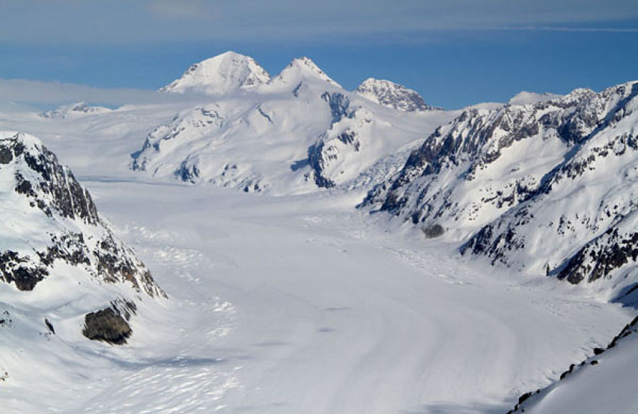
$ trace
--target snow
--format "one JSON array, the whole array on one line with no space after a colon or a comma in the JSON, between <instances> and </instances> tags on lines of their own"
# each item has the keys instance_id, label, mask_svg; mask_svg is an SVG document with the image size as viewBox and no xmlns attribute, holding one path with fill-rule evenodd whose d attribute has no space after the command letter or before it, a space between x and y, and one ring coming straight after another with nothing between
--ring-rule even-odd
<instances>
[{"instance_id":1,"label":"snow","mask_svg":"<svg viewBox=\"0 0 638 414\"><path fill-rule=\"evenodd\" d=\"M54 370L59 363L21 357L7 367L16 380L0 390L14 396L10 407L31 413L42 409L42 401L62 411L137 412L142 409L185 412L199 409L227 411L255 410L261 412L424 412L435 409L457 412L484 412L504 409L509 399L526 389L547 385L568 363L586 357L589 348L605 343L626 322L627 314L615 306L585 301L553 284L538 288L504 276L495 278L457 262L446 248L431 246L416 248L401 238L390 236L352 207L352 195L284 198L258 197L220 190L155 184L88 181L102 213L110 217L120 235L134 246L171 299L161 306L150 304L134 321L134 334L128 347L116 350L101 344L78 344L84 358L63 370L65 375L46 385L36 367L44 364ZM35 341L28 347L43 350L53 346L58 357L68 359L78 351L64 344L65 337L52 337L50 341ZM27 398L16 398L24 380L33 385ZM64 398L85 387L82 397ZM58 397L46 395L54 389ZM17 370L16 365L34 368Z\"/></svg>"},{"instance_id":2,"label":"snow","mask_svg":"<svg viewBox=\"0 0 638 414\"><path fill-rule=\"evenodd\" d=\"M201 93L215 95L222 95L240 89L249 89L266 83L270 80L270 76L253 58L230 51L192 65L181 77L170 84L160 89L160 92L179 93Z\"/></svg>"},{"instance_id":3,"label":"snow","mask_svg":"<svg viewBox=\"0 0 638 414\"><path fill-rule=\"evenodd\" d=\"M84 102L80 102L72 104L63 105L54 110L45 112L40 115L46 118L59 118L63 119L69 117L76 117L100 114L111 111L111 109L99 106L90 105Z\"/></svg>"},{"instance_id":4,"label":"snow","mask_svg":"<svg viewBox=\"0 0 638 414\"><path fill-rule=\"evenodd\" d=\"M308 58L296 59L269 83L240 93L231 93L196 107L188 107L150 132L145 143L131 151L136 153L132 168L155 178L236 188L248 192L264 192L274 195L300 194L317 191L321 181L336 185L354 183L359 176L370 169L384 157L413 147L438 125L451 119L454 113L441 111L416 114L402 112L381 106L344 89L331 79ZM377 176L375 182L383 181L387 176Z\"/></svg>"},{"instance_id":5,"label":"snow","mask_svg":"<svg viewBox=\"0 0 638 414\"><path fill-rule=\"evenodd\" d=\"M420 112L434 109L432 107L424 103L422 97L415 91L387 80L378 80L370 77L355 89L355 93L375 103L401 111L408 112Z\"/></svg>"},{"instance_id":6,"label":"snow","mask_svg":"<svg viewBox=\"0 0 638 414\"><path fill-rule=\"evenodd\" d=\"M306 57L293 59L289 65L283 69L281 73L271 80L271 85L267 85L264 89L268 90L277 88L296 87L302 82L305 81L325 82L337 88L341 88L342 87L331 78L310 59Z\"/></svg>"},{"instance_id":7,"label":"snow","mask_svg":"<svg viewBox=\"0 0 638 414\"><path fill-rule=\"evenodd\" d=\"M46 119L32 113L0 115L0 129L25 131L38 136L83 182L116 235L133 247L170 299L144 299L131 323L134 333L125 347L115 347L86 340L80 335L81 315L102 305L113 293L126 294L120 285L97 291L75 268L59 265L52 276L56 288L18 292L10 285L0 282L0 310L11 313L11 323L0 324L0 375L9 374L0 384L0 401L7 412L133 413L154 412L364 413L503 413L512 407L520 394L550 385L570 365L590 357L594 348L606 345L636 313L593 296L585 289L550 278L538 277L459 258L457 240L425 240L420 229L383 215L355 209L370 188L403 165L408 155L432 130L460 113L406 114L348 94L354 113L336 120L321 93L347 93L303 59L266 85L199 102L132 105L87 117ZM236 191L239 187L208 182L192 185L172 178L174 155L183 150L182 156L201 157L202 175L234 161L241 180L257 175L271 189L258 195ZM338 149L337 164L326 164L329 177L344 175L335 188L321 189L304 181L290 169L291 162L306 157L308 146L320 140ZM514 168L511 160L531 151L540 154L533 171L563 155L563 147L527 141L513 148L485 178L498 184L499 176ZM171 174L148 175L129 169L131 154L140 149L146 139L175 147L147 163L147 169ZM335 138L348 128L359 133L361 151L338 146ZM2 211L17 216L23 207L3 198ZM183 146L161 138L184 127ZM615 366L629 364L620 378L632 378L633 359L625 356ZM44 316L52 321L57 334L47 333ZM304 122L295 122L298 116L309 113ZM0 245L15 243L0 237Z\"/></svg>"},{"instance_id":8,"label":"snow","mask_svg":"<svg viewBox=\"0 0 638 414\"><path fill-rule=\"evenodd\" d=\"M635 230L635 181L630 178L636 168L636 146L634 139L638 118L637 105L638 83L630 82L609 88L599 93L581 88L559 99L526 105L508 105L497 109L473 108L465 111L451 123L438 128L409 158L403 169L384 185L378 186L366 200L366 205L386 211L413 225L424 227L439 225L445 229L444 240L456 241L470 260L480 260L534 277L555 276L570 283L586 285L592 296L602 300L614 300L634 283L635 255L616 253L617 260L610 259L619 248L631 252Z\"/></svg>"},{"instance_id":9,"label":"snow","mask_svg":"<svg viewBox=\"0 0 638 414\"><path fill-rule=\"evenodd\" d=\"M519 392L546 385L569 363L585 357L591 348L606 342L626 322L627 314L616 306L587 301L551 282L538 287L507 275L494 276L459 263L447 246L415 244L417 234L406 237L389 235L366 215L351 208L360 194L315 194L298 197L259 197L211 188L103 180L86 182L102 213L110 218L118 234L134 247L171 299L162 304L147 303L133 322L134 335L125 349L68 339L64 332L48 337L3 336L12 352L0 360L11 376L0 389L0 398L9 410L40 413L44 406L64 412L175 412L194 411L323 412L493 412L505 409Z\"/></svg>"},{"instance_id":10,"label":"snow","mask_svg":"<svg viewBox=\"0 0 638 414\"><path fill-rule=\"evenodd\" d=\"M525 91L521 91L509 100L508 103L510 105L524 105L531 104L539 102L545 102L560 98L561 95L550 93L537 93Z\"/></svg>"},{"instance_id":11,"label":"snow","mask_svg":"<svg viewBox=\"0 0 638 414\"><path fill-rule=\"evenodd\" d=\"M634 398L635 386L635 371L638 364L638 338L634 326L629 329L630 334L620 339L615 347L605 350L601 355L592 356L576 367L573 372L560 381L534 395L523 404L517 412L538 413L555 413L576 412L585 414L606 412L621 413L632 413L638 411L638 401Z\"/></svg>"}]
</instances>

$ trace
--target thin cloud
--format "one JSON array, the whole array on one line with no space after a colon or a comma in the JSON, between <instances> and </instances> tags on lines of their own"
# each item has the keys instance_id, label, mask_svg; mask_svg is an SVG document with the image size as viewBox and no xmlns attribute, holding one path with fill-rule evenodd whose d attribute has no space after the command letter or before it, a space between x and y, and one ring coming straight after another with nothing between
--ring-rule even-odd
<instances>
[{"instance_id":1,"label":"thin cloud","mask_svg":"<svg viewBox=\"0 0 638 414\"><path fill-rule=\"evenodd\" d=\"M212 7L204 1L200 0L155 0L149 4L149 9L151 13L161 18L191 20L211 20L220 16L220 9Z\"/></svg>"},{"instance_id":2,"label":"thin cloud","mask_svg":"<svg viewBox=\"0 0 638 414\"><path fill-rule=\"evenodd\" d=\"M572 27L586 27L588 31L612 31L620 33L634 33L635 29L617 28L609 22L628 22L638 20L638 8L633 0L536 0L532 1L498 0L359 0L297 0L293 2L281 0L82 0L0 0L0 43L16 45L23 44L143 44L151 42L159 43L169 41L319 41L342 41L344 37L353 35L374 37L384 33L407 34L419 31L472 30L491 30L495 27L561 31L586 31ZM588 29L594 25L610 29Z\"/></svg>"},{"instance_id":3,"label":"thin cloud","mask_svg":"<svg viewBox=\"0 0 638 414\"><path fill-rule=\"evenodd\" d=\"M160 93L150 90L123 88L116 88L112 89L92 87L68 83L39 81L16 79L0 79L0 104L0 108L15 105L55 105L79 102L88 102L101 105L116 106L127 104L147 104L173 102L199 102L203 97L195 95L184 95Z\"/></svg>"},{"instance_id":4,"label":"thin cloud","mask_svg":"<svg viewBox=\"0 0 638 414\"><path fill-rule=\"evenodd\" d=\"M523 26L519 27L497 27L492 30L519 31L534 31L557 32L575 32L594 33L598 32L609 33L638 33L638 28L624 28L602 27L567 27L545 26Z\"/></svg>"}]
</instances>

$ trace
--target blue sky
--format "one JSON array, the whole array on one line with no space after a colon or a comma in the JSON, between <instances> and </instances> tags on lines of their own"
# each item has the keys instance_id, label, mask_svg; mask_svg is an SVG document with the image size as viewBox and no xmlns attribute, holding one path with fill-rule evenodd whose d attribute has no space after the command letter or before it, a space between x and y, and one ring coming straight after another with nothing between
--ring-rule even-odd
<instances>
[{"instance_id":1,"label":"blue sky","mask_svg":"<svg viewBox=\"0 0 638 414\"><path fill-rule=\"evenodd\" d=\"M450 108L486 101L504 101L521 90L565 93L576 87L602 88L638 78L638 0L444 0L339 0L307 1L255 0L0 0L0 79L23 79L81 84L97 88L157 89L180 75L190 64L228 50L251 55L272 74L277 74L293 57L308 56L341 84L351 89L367 77L386 78L418 90L428 103ZM101 101L97 89L94 101ZM65 94L60 100L75 98Z\"/></svg>"}]
</instances>

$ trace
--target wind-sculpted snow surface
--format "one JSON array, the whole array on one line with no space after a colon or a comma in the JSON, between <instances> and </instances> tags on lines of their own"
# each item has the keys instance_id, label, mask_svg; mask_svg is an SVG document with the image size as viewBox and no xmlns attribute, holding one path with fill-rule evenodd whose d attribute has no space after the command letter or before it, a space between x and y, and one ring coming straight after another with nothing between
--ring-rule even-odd
<instances>
[{"instance_id":1,"label":"wind-sculpted snow surface","mask_svg":"<svg viewBox=\"0 0 638 414\"><path fill-rule=\"evenodd\" d=\"M266 192L278 195L311 192L352 182L381 159L414 144L441 122L451 119L448 113L414 114L384 107L385 103L362 98L358 93L347 92L307 57L294 60L278 75L267 82L255 83L249 88L228 90L209 104L183 110L168 123L155 128L148 136L142 148L133 155L132 168L158 178L171 178L192 183L208 183L219 186L236 188L246 192ZM222 76L226 79L241 76L230 73L238 67L229 66L220 74L221 66L215 65L208 73L209 77ZM211 59L216 62L228 60L227 54ZM395 89L403 91L399 85L392 84ZM211 89L219 82L211 81ZM404 98L395 96L395 103ZM200 85L203 91L209 86Z\"/></svg>"},{"instance_id":2,"label":"wind-sculpted snow surface","mask_svg":"<svg viewBox=\"0 0 638 414\"><path fill-rule=\"evenodd\" d=\"M492 264L502 264L532 275L553 275L573 283L612 279L594 285L599 289L617 293L625 284L635 282L633 278L620 282L634 268L638 253L633 246L638 237L638 227L635 219L638 167L638 83L627 83L597 93L587 90L577 90L559 99L527 105L510 105L494 110L473 110L465 112L450 124L439 128L409 158L400 174L390 183L379 187L368 196L365 202L424 227L440 225L460 241L472 234L461 250L464 254L476 257L487 257Z\"/></svg>"},{"instance_id":3,"label":"wind-sculpted snow surface","mask_svg":"<svg viewBox=\"0 0 638 414\"><path fill-rule=\"evenodd\" d=\"M363 214L352 209L355 195L318 193L295 197L259 197L215 188L118 182L90 182L92 191L99 198L101 210L111 217L119 234L135 247L171 298L160 308L145 303L133 320L134 334L126 347L88 354L66 367L61 361L42 366L58 370L60 378L46 386L32 373L33 392L26 393L15 377L0 385L0 398L21 412L38 412L44 403L63 412L189 412L198 411L281 413L375 413L402 412L489 413L508 411L521 393L548 385L571 363L582 360L616 334L630 317L616 305L593 303L549 279L545 285L533 287L499 274L485 275L484 269L459 262L445 245L414 246L415 240L389 234ZM59 356L69 358L69 351L54 348ZM57 392L55 397L41 398L46 390ZM55 336L50 345L58 347Z\"/></svg>"}]
</instances>

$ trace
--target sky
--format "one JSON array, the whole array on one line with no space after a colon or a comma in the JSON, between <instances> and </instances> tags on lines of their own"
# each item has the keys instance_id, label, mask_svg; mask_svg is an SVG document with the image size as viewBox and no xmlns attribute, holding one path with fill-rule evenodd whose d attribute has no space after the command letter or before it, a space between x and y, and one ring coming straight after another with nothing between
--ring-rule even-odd
<instances>
[{"instance_id":1,"label":"sky","mask_svg":"<svg viewBox=\"0 0 638 414\"><path fill-rule=\"evenodd\" d=\"M588 87L596 90L638 78L638 0L321 0L0 0L0 99L34 102L85 100L113 105L135 99L176 79L191 64L229 50L252 56L274 76L295 57L308 56L343 87L351 90L368 77L389 79L419 91L427 103L452 109L481 102L504 102L521 90L564 94L577 87ZM20 84L29 93L20 94Z\"/></svg>"}]
</instances>

